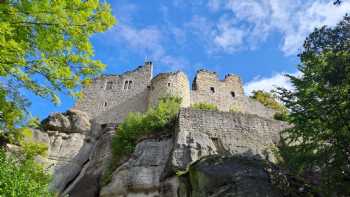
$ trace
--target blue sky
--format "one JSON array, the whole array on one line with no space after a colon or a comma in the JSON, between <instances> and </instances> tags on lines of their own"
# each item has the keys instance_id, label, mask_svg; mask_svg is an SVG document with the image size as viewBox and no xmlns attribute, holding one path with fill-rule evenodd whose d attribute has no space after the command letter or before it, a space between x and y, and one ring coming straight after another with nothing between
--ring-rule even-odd
<instances>
[{"instance_id":1,"label":"blue sky","mask_svg":"<svg viewBox=\"0 0 350 197\"><path fill-rule=\"evenodd\" d=\"M91 40L95 48L96 58L102 60L107 66L105 73L121 73L142 64L147 59L154 63L154 74L177 70L181 70L188 74L190 81L194 76L197 69L204 68L215 71L222 77L228 73L238 74L244 82L246 94L255 89L271 90L274 86L292 87L283 75L286 73L298 75L296 67L298 63L297 53L302 49L303 39L315 28L323 25L334 26L345 14L350 12L350 0L345 0L341 6L334 6L330 0L190 0L151 0L143 1L111 0L110 3L118 23L107 32L94 35ZM46 117L49 113L66 110L73 106L74 102L69 96L61 95L62 104L56 107L48 101L32 95L30 99L32 103L30 110L33 116Z\"/></svg>"}]
</instances>

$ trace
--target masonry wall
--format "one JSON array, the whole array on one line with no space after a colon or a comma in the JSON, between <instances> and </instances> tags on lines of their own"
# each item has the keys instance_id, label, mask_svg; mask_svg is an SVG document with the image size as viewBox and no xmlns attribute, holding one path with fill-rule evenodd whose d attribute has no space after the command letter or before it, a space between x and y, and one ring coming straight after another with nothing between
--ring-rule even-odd
<instances>
[{"instance_id":1,"label":"masonry wall","mask_svg":"<svg viewBox=\"0 0 350 197\"><path fill-rule=\"evenodd\" d=\"M182 98L182 101L181 106L184 107L189 107L190 105L190 93L189 82L187 76L182 72L177 72L173 73L162 73L158 75L153 79L152 78L150 95L148 99L149 106L155 106L158 102L159 98L161 98L165 96L177 96Z\"/></svg>"},{"instance_id":2,"label":"masonry wall","mask_svg":"<svg viewBox=\"0 0 350 197\"><path fill-rule=\"evenodd\" d=\"M144 112L147 108L147 100L149 93L150 83L152 76L152 71L153 67L151 63L148 62L134 70L125 73L121 75L117 75L103 76L94 80L94 82L88 87L83 89L84 98L76 103L75 108L86 112L99 123L117 123L123 120L129 112Z\"/></svg>"},{"instance_id":3,"label":"masonry wall","mask_svg":"<svg viewBox=\"0 0 350 197\"><path fill-rule=\"evenodd\" d=\"M187 164L197 160L203 156L217 154L239 154L262 157L274 162L274 155L270 149L279 142L281 131L288 127L286 123L279 121L264 118L254 115L238 113L225 112L205 110L197 110L188 108L181 109L178 117L177 130L173 155L173 163L181 169L186 169Z\"/></svg>"},{"instance_id":4,"label":"masonry wall","mask_svg":"<svg viewBox=\"0 0 350 197\"><path fill-rule=\"evenodd\" d=\"M260 103L244 95L244 93L241 81L239 77L235 75L230 74L225 76L224 80L220 80L215 72L205 71L207 70L199 70L194 80L192 85L191 98L191 105L198 103L208 103L216 105L220 111L233 111L245 113L250 114L255 114L267 118L273 118L275 111L271 109L267 108Z\"/></svg>"},{"instance_id":5,"label":"masonry wall","mask_svg":"<svg viewBox=\"0 0 350 197\"><path fill-rule=\"evenodd\" d=\"M209 103L213 104L217 106L219 110L224 111L229 111L233 102L239 97L244 96L242 85L239 77L234 75L227 75L224 80L219 80L217 74L213 72L210 72L205 70L201 70L197 72L197 74L192 84L191 99L191 104L200 103Z\"/></svg>"}]
</instances>

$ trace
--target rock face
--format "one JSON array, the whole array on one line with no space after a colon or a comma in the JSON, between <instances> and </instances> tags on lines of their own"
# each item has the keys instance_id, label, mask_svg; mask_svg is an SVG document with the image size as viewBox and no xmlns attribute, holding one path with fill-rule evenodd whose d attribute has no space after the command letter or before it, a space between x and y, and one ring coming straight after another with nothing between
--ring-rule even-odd
<instances>
[{"instance_id":1,"label":"rock face","mask_svg":"<svg viewBox=\"0 0 350 197\"><path fill-rule=\"evenodd\" d=\"M101 189L100 197L113 197L136 196L147 196L151 197L156 196L160 196L161 180L161 176L165 169L171 150L173 142L171 138L165 138L163 139L148 139L144 140L138 144L133 155L132 155L130 159L115 170L111 183Z\"/></svg>"},{"instance_id":2,"label":"rock face","mask_svg":"<svg viewBox=\"0 0 350 197\"><path fill-rule=\"evenodd\" d=\"M279 141L279 132L288 126L282 122L247 114L224 112L196 110L188 108L182 108L179 113L177 122L171 134L144 139L137 144L134 152L129 158L125 158L112 174L112 180L106 185L102 185L102 177L111 173L107 169L112 161L111 146L112 137L115 133L116 124L105 124L101 125L93 121L83 112L75 110L70 110L65 113L57 113L50 116L42 122L44 131L37 130L32 134L36 140L47 143L49 148L46 164L53 174L53 180L50 186L52 190L57 192L62 196L68 195L72 197L139 197L143 196L147 197L160 196L164 197L193 196L280 196L278 192L270 182L261 159L272 161L276 160L269 149ZM178 176L184 172L185 176Z\"/></svg>"},{"instance_id":3,"label":"rock face","mask_svg":"<svg viewBox=\"0 0 350 197\"><path fill-rule=\"evenodd\" d=\"M248 157L232 156L234 157L210 156L199 160L192 165L191 165L187 174L187 185L183 184L185 188L180 189L184 192L180 196L204 197L206 196L235 197L277 197L282 196L281 191L271 184L270 176L267 170L266 162L260 159L256 159Z\"/></svg>"},{"instance_id":4,"label":"rock face","mask_svg":"<svg viewBox=\"0 0 350 197\"><path fill-rule=\"evenodd\" d=\"M261 162L261 158L273 161L275 157L269 152L269 148L279 141L279 132L287 126L281 122L262 118L255 115L247 115L236 113L182 109L179 114L177 125L174 130L173 137L169 139L147 139L140 142L131 158L114 171L112 181L107 186L103 187L100 193L100 197L149 196L160 196L165 197L186 196L280 196L273 188ZM219 155L227 157L243 156L242 159L231 159L216 163L210 160L195 162L210 155L215 157ZM178 177L176 174L182 173L190 168L189 178ZM253 186L256 189L248 189Z\"/></svg>"},{"instance_id":5,"label":"rock face","mask_svg":"<svg viewBox=\"0 0 350 197\"><path fill-rule=\"evenodd\" d=\"M107 124L101 125L91 121L89 117L86 113L76 110L70 110L64 113L55 113L42 121L42 130L33 130L33 136L34 140L48 144L48 158L39 158L53 175L53 179L49 186L51 191L57 192L61 196L69 195L75 197L81 196L88 197L98 196L100 188L100 178L106 171L111 160L111 144L112 138L115 133L116 124Z\"/></svg>"},{"instance_id":6,"label":"rock face","mask_svg":"<svg viewBox=\"0 0 350 197\"><path fill-rule=\"evenodd\" d=\"M91 125L89 117L83 112L76 110L70 110L65 113L54 113L42 122L44 131L39 131L37 130L33 132L33 138L42 142L47 143L48 147L48 158L44 162L48 169L53 175L53 179L50 185L51 190L59 193L63 191L67 186L79 173L88 160L89 156L94 144L94 139L91 133Z\"/></svg>"},{"instance_id":7,"label":"rock face","mask_svg":"<svg viewBox=\"0 0 350 197\"><path fill-rule=\"evenodd\" d=\"M111 161L112 161L111 140L115 133L115 125L105 125L105 128L101 128L101 134L96 140L96 142L90 153L89 158L87 163L81 171L78 177L74 181L62 194L68 194L73 197L91 197L98 196L99 194L101 182L101 177L106 173ZM98 130L98 128L95 128L94 131Z\"/></svg>"}]
</instances>

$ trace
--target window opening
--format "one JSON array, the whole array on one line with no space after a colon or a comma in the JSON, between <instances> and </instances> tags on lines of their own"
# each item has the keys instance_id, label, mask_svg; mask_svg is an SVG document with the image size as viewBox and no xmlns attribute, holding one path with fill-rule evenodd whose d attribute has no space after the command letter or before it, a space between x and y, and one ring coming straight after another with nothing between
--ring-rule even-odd
<instances>
[{"instance_id":1,"label":"window opening","mask_svg":"<svg viewBox=\"0 0 350 197\"><path fill-rule=\"evenodd\" d=\"M113 88L113 82L112 81L108 81L106 85L106 88L104 89L109 90Z\"/></svg>"},{"instance_id":2,"label":"window opening","mask_svg":"<svg viewBox=\"0 0 350 197\"><path fill-rule=\"evenodd\" d=\"M235 92L234 93L232 90L231 95L234 99L236 95L235 96Z\"/></svg>"},{"instance_id":3,"label":"window opening","mask_svg":"<svg viewBox=\"0 0 350 197\"><path fill-rule=\"evenodd\" d=\"M129 89L131 89L132 81L129 81L128 88Z\"/></svg>"},{"instance_id":4,"label":"window opening","mask_svg":"<svg viewBox=\"0 0 350 197\"><path fill-rule=\"evenodd\" d=\"M107 102L104 102L104 107L107 107Z\"/></svg>"},{"instance_id":5,"label":"window opening","mask_svg":"<svg viewBox=\"0 0 350 197\"><path fill-rule=\"evenodd\" d=\"M128 85L128 81L125 81L124 88L125 89L127 89Z\"/></svg>"},{"instance_id":6,"label":"window opening","mask_svg":"<svg viewBox=\"0 0 350 197\"><path fill-rule=\"evenodd\" d=\"M169 88L171 84L170 83L166 84L168 85Z\"/></svg>"},{"instance_id":7,"label":"window opening","mask_svg":"<svg viewBox=\"0 0 350 197\"><path fill-rule=\"evenodd\" d=\"M214 93L215 93L215 88L214 87L210 87L211 92Z\"/></svg>"}]
</instances>

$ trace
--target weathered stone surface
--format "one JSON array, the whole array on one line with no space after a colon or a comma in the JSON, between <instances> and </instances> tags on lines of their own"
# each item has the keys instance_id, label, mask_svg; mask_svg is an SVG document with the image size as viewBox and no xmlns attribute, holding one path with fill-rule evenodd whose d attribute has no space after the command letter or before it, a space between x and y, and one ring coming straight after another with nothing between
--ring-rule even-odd
<instances>
[{"instance_id":1,"label":"weathered stone surface","mask_svg":"<svg viewBox=\"0 0 350 197\"><path fill-rule=\"evenodd\" d=\"M188 183L183 185L181 196L204 197L210 196L213 197L279 197L283 195L276 187L272 185L269 174L266 170L267 166L263 160L246 157L235 156L233 157L211 156L209 157L203 158L190 166L188 174Z\"/></svg>"},{"instance_id":2,"label":"weathered stone surface","mask_svg":"<svg viewBox=\"0 0 350 197\"><path fill-rule=\"evenodd\" d=\"M63 194L68 194L72 197L94 197L99 195L99 193L101 182L101 178L107 170L112 159L112 155L111 146L112 138L115 133L114 127L108 127L104 129L102 136L101 135L97 140L90 154L88 163L86 165L81 171L79 175L75 180L66 190Z\"/></svg>"},{"instance_id":3,"label":"weathered stone surface","mask_svg":"<svg viewBox=\"0 0 350 197\"><path fill-rule=\"evenodd\" d=\"M66 133L77 133L88 134L88 132L90 132L91 127L90 120L89 116L84 112L77 110L71 109L64 113L54 113L49 116L49 117L42 121L42 125L44 129L44 130L51 131L56 131Z\"/></svg>"},{"instance_id":4,"label":"weathered stone surface","mask_svg":"<svg viewBox=\"0 0 350 197\"><path fill-rule=\"evenodd\" d=\"M182 108L179 114L176 128L174 128L174 137L169 137L154 139L145 139L138 143L135 151L127 161L119 166L113 173L112 181L101 189L101 176L105 173L111 158L111 141L117 124L99 124L89 120L88 116L83 112L72 110L62 114L54 114L43 122L47 131L36 131L33 136L39 141L49 143L48 165L53 173L53 180L50 186L52 190L56 191L63 195L68 194L73 197L94 197L98 195L102 197L119 196L161 196L165 197L182 196L188 196L187 182L178 178L174 172L186 170L190 164L208 155L220 155L227 156L242 155L251 160L259 158L275 161L269 149L280 140L279 132L288 126L282 122L268 119L255 115L214 111L196 110L189 108ZM220 196L218 191L214 191Z\"/></svg>"},{"instance_id":5,"label":"weathered stone surface","mask_svg":"<svg viewBox=\"0 0 350 197\"><path fill-rule=\"evenodd\" d=\"M219 112L215 111L196 110L187 108L180 111L174 148L172 155L172 165L175 170L185 170L188 164L204 156L217 154L226 155L248 155L254 157L259 157L274 161L274 155L270 153L272 146L279 141L279 132L288 126L283 122L267 119L254 115L250 115L238 113Z\"/></svg>"},{"instance_id":6,"label":"weathered stone surface","mask_svg":"<svg viewBox=\"0 0 350 197\"><path fill-rule=\"evenodd\" d=\"M70 109L67 113L67 114L70 118L71 124L71 130L75 132L82 133L86 133L86 134L90 132L91 126L90 119L88 115L84 112L78 110L72 109Z\"/></svg>"},{"instance_id":7,"label":"weathered stone surface","mask_svg":"<svg viewBox=\"0 0 350 197\"><path fill-rule=\"evenodd\" d=\"M220 79L216 73L205 70L199 70L196 75L193 81L191 91L189 81L186 75L181 71L173 73L161 73L153 78L153 65L150 61L134 70L123 73L119 75L107 75L96 78L90 85L83 88L84 98L79 100L76 104L74 108L88 113L92 119L95 119L99 124L110 123L121 123L130 112L145 112L149 106L154 106L158 103L158 99L165 96L174 96L182 98L182 107L187 107L194 104L202 102L216 105L220 111L225 111L236 110L243 113L260 115L261 117L272 118L275 111L267 108L258 102L244 95L243 85L239 76L231 74L226 75L224 79ZM61 123L61 118L57 116L57 120L52 121L52 126Z\"/></svg>"},{"instance_id":8,"label":"weathered stone surface","mask_svg":"<svg viewBox=\"0 0 350 197\"><path fill-rule=\"evenodd\" d=\"M111 182L107 186L103 187L100 193L100 197L112 197L141 196L159 196L160 186L161 186L160 179L165 167L172 148L172 141L171 137L166 139L147 139L140 142L137 146L134 153L127 162L123 164L113 173L113 177Z\"/></svg>"},{"instance_id":9,"label":"weathered stone surface","mask_svg":"<svg viewBox=\"0 0 350 197\"><path fill-rule=\"evenodd\" d=\"M147 98L149 94L149 89L146 87L150 86L150 81L152 77L152 72L153 68L152 63L145 63L145 65L139 67L132 71L126 72L120 75L109 75L100 77L95 79L92 84L83 88L84 98L78 100L74 107L74 108L88 113L91 118L96 120L99 124L110 123L119 123L126 117L129 112L143 112L147 110Z\"/></svg>"},{"instance_id":10,"label":"weathered stone surface","mask_svg":"<svg viewBox=\"0 0 350 197\"><path fill-rule=\"evenodd\" d=\"M44 131L37 130L33 130L33 139L36 141L48 144L48 158L39 158L40 160L53 175L53 179L50 185L50 189L59 193L63 191L67 186L80 172L85 163L88 161L90 153L94 144L94 139L91 135L91 126L89 117L86 113L76 110L70 110L64 113L56 113L51 115L46 119L42 123Z\"/></svg>"}]
</instances>

